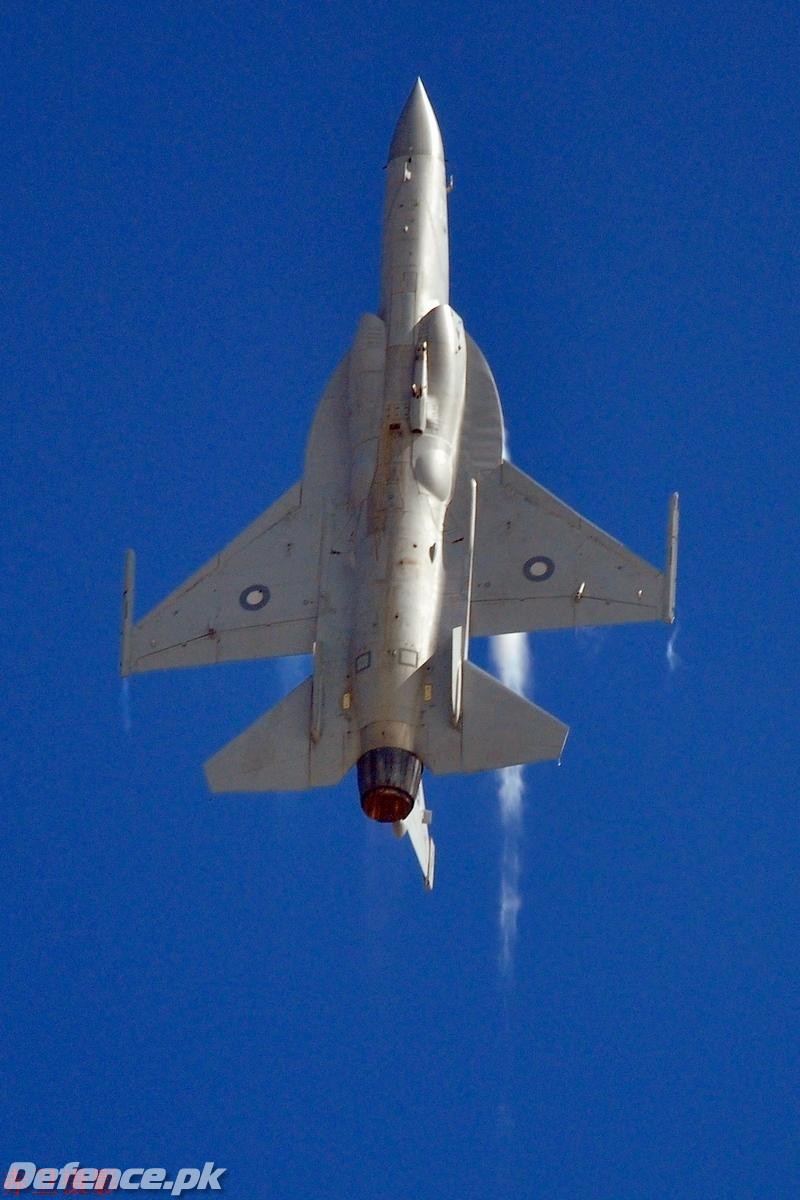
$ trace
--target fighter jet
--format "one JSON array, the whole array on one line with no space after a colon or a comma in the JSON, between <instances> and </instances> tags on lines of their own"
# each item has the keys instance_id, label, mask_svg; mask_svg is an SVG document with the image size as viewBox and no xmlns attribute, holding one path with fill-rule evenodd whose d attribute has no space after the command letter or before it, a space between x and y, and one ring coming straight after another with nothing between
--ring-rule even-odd
<instances>
[{"instance_id":1,"label":"fighter jet","mask_svg":"<svg viewBox=\"0 0 800 1200\"><path fill-rule=\"evenodd\" d=\"M276 656L313 655L312 675L207 762L204 771L213 793L285 792L336 785L355 764L363 813L410 837L428 888L433 886L435 853L421 779L424 769L445 776L560 758L568 726L480 670L468 657L470 636L674 619L678 522L677 495L670 497L665 568L662 573L573 510L503 458L503 417L492 371L449 301L448 182L441 132L422 82L417 80L393 131L386 170L379 312L362 316L351 348L333 374L320 400L307 444L302 479L143 619L134 622L134 552L127 552L124 588L121 673L131 673Z\"/></svg>"}]
</instances>

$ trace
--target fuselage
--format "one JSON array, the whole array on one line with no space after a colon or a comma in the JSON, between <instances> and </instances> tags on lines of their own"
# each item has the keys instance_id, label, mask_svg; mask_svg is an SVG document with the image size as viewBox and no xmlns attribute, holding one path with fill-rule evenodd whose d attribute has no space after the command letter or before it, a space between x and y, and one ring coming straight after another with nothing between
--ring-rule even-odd
<instances>
[{"instance_id":1,"label":"fuselage","mask_svg":"<svg viewBox=\"0 0 800 1200\"><path fill-rule=\"evenodd\" d=\"M414 801L422 768L414 750L424 686L423 667L436 651L443 581L442 533L447 505L451 499L465 395L466 351L462 322L449 306L449 259L445 163L440 128L419 80L401 115L390 147L383 221L380 316L387 331L381 421L373 474L362 513L356 552L356 576L360 581L352 639L353 703L360 732L359 782L364 810L378 820L395 821L407 815Z\"/></svg>"}]
</instances>

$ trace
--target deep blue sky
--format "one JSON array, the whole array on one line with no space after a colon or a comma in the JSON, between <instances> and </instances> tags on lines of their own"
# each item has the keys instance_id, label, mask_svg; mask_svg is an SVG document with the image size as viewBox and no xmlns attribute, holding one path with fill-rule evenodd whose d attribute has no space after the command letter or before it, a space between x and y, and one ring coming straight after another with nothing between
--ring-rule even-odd
<instances>
[{"instance_id":1,"label":"deep blue sky","mask_svg":"<svg viewBox=\"0 0 800 1200\"><path fill-rule=\"evenodd\" d=\"M6 3L0 9L3 116L2 486L4 887L0 1171L13 1159L93 1165L225 1165L230 1198L645 1200L795 1196L797 1185L797 858L797 401L797 8L791 3L452 4ZM122 550L137 547L141 614L295 482L315 402L364 311L376 305L382 168L394 121L418 72L437 110L457 186L451 198L452 301L495 369L517 464L639 552L660 563L668 491L681 490L683 510L676 670L669 669L663 625L535 638L535 699L573 727L562 766L530 769L522 846L522 903L513 980L502 981L497 964L501 834L494 777L428 782L440 856L436 892L424 894L410 850L362 818L352 777L334 791L290 798L208 799L200 764L288 689L304 665L254 664L133 679L128 723L116 668Z\"/></svg>"}]
</instances>

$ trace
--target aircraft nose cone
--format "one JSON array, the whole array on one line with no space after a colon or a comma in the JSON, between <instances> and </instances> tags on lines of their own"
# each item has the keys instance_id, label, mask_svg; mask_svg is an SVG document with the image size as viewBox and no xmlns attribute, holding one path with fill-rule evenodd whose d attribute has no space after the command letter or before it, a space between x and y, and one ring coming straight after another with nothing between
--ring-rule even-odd
<instances>
[{"instance_id":1,"label":"aircraft nose cone","mask_svg":"<svg viewBox=\"0 0 800 1200\"><path fill-rule=\"evenodd\" d=\"M445 158L441 134L437 120L421 79L418 78L399 117L390 145L389 160L402 156L407 157L413 155L430 155Z\"/></svg>"}]
</instances>

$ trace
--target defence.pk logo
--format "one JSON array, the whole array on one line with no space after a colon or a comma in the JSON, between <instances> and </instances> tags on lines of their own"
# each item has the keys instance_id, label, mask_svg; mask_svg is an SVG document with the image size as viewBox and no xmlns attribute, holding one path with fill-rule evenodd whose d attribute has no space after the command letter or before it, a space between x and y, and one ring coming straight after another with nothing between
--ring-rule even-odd
<instances>
[{"instance_id":1,"label":"defence.pk logo","mask_svg":"<svg viewBox=\"0 0 800 1200\"><path fill-rule=\"evenodd\" d=\"M222 1190L220 1179L227 1168L215 1168L213 1162L207 1162L202 1169L185 1167L179 1169L174 1179L168 1178L165 1168L131 1168L123 1170L115 1168L81 1168L79 1162L71 1162L61 1168L51 1167L38 1168L32 1162L14 1162L9 1167L4 1183L4 1190L12 1193L41 1194L55 1191L64 1194L79 1194L90 1192L106 1194L120 1190L160 1190L179 1197L184 1191Z\"/></svg>"}]
</instances>

